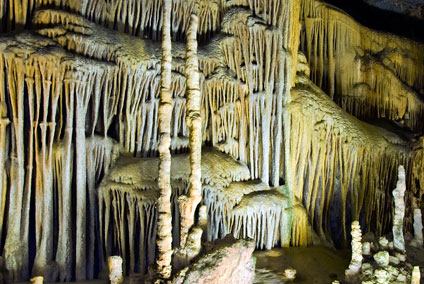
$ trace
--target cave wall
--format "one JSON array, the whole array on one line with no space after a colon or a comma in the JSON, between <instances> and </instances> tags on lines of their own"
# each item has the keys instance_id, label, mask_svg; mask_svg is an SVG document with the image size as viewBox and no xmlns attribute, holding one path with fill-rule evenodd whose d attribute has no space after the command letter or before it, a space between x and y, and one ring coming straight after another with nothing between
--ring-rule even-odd
<instances>
[{"instance_id":1,"label":"cave wall","mask_svg":"<svg viewBox=\"0 0 424 284\"><path fill-rule=\"evenodd\" d=\"M251 178L276 187L282 184L288 207L296 207L300 199L308 215L310 224L321 237L341 246L347 242L350 222L358 218L365 229L381 235L391 224L391 190L395 187L397 166L402 163L407 171L407 205L413 197L421 199L424 186L421 143L414 140L423 132L424 50L422 43L365 28L339 9L314 0L292 1L285 0L177 1L173 2L173 104L171 130L173 153L186 152L188 145L188 132L185 122L184 40L190 14L196 7L199 18L199 66L201 73L203 141L232 156L247 167ZM44 275L47 279L65 281L97 278L104 258L112 250L105 248L107 230L101 222L106 207L113 210L113 224L136 215L124 216L126 195L99 203L99 186L120 154L138 158L156 156L158 144L158 114L161 54L160 49L161 1L37 1L11 1L0 1L1 32L13 32L0 37L0 222L2 254L12 280L28 279L30 274ZM384 118L395 123L401 130L418 133L414 136L401 136L357 119L370 121ZM147 233L153 236L148 241L153 246L155 213L150 213ZM127 233L114 233L117 248L126 242ZM297 224L287 222L283 231L290 236ZM296 240L292 233L292 245L308 243ZM128 201L134 213L136 203ZM149 252L150 263L155 253ZM118 232L128 228L115 227Z\"/></svg>"}]
</instances>

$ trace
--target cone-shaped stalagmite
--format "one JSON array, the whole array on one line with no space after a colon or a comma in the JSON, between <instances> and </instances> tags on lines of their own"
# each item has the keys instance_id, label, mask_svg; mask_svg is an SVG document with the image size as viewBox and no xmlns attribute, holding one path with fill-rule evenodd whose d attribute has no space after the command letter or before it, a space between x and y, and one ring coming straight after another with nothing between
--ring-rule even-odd
<instances>
[{"instance_id":1,"label":"cone-shaped stalagmite","mask_svg":"<svg viewBox=\"0 0 424 284\"><path fill-rule=\"evenodd\" d=\"M172 251L172 224L171 201L171 186L170 182L171 166L171 158L170 147L171 143L170 130L172 107L171 72L172 64L170 24L171 20L171 0L163 0L162 11L163 15L162 30L162 46L161 79L160 100L158 117L159 129L159 146L158 148L160 157L158 182L160 193L158 201L158 213L157 236L158 255L156 260L157 266L157 272L160 278L166 279L170 277L172 268L171 265Z\"/></svg>"}]
</instances>

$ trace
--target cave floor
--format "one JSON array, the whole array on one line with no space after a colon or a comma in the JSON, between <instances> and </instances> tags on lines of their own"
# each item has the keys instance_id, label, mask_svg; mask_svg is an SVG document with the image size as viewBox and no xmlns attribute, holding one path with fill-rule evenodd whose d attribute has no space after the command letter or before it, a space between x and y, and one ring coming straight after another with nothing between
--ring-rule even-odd
<instances>
[{"instance_id":1,"label":"cave floor","mask_svg":"<svg viewBox=\"0 0 424 284\"><path fill-rule=\"evenodd\" d=\"M322 246L314 246L310 247L277 248L267 251L255 251L254 254L256 258L256 272L255 283L272 284L285 283L283 275L285 269L290 268L294 268L297 272L295 281L292 283L319 284L330 283L334 280L340 280L344 279L344 270L348 267L350 259L350 250L337 250Z\"/></svg>"},{"instance_id":2,"label":"cave floor","mask_svg":"<svg viewBox=\"0 0 424 284\"><path fill-rule=\"evenodd\" d=\"M323 284L332 283L333 280L344 280L344 270L348 267L350 260L350 249L338 250L323 246L313 246L309 247L276 248L266 251L255 251L253 255L256 259L256 267L255 284L281 284L288 283L284 281L284 270L288 268L294 268L297 272L295 281L289 283L309 284ZM413 265L423 266L424 248L414 248L407 246L408 261ZM97 280L85 281L77 282L80 284L104 284L109 282L102 279ZM27 284L31 282L21 282L17 284ZM128 277L124 283L130 283Z\"/></svg>"}]
</instances>

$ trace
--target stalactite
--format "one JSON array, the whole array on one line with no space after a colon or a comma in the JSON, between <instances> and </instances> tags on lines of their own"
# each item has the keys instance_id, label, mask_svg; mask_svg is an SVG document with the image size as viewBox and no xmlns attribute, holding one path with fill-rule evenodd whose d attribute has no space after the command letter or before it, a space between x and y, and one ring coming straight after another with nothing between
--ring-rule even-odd
<instances>
[{"instance_id":1,"label":"stalactite","mask_svg":"<svg viewBox=\"0 0 424 284\"><path fill-rule=\"evenodd\" d=\"M119 141L127 152L136 152L137 156L150 156L158 150L158 133L155 127L158 120L159 94L160 88L160 50L157 42L131 37L115 32L111 32L107 29L94 24L77 15L67 12L52 10L41 10L36 13L33 22L45 26L37 32L43 35L49 36L69 50L90 57L114 61L120 67L116 74L111 79L113 83L111 87L116 90L116 94L112 94L110 100L110 109L105 112L111 116L107 119L109 125L114 114L117 114L119 121ZM181 44L175 43L173 47L174 60L171 85L173 97L171 127L171 134L172 140L171 149L178 150L184 147L188 147L188 132L184 121L185 105L184 91L185 87L185 78L180 74L184 72L184 65L176 61L185 58L184 50ZM219 58L209 59L209 52L218 53L217 49L219 45L215 44L199 51L199 66L205 66L204 74L211 72L218 64ZM200 84L202 89L204 78L200 73ZM74 25L83 26L84 30L75 29ZM49 28L48 25L54 25L56 28ZM63 28L58 28L57 25L63 25ZM63 29L68 31L63 35Z\"/></svg>"},{"instance_id":2,"label":"stalactite","mask_svg":"<svg viewBox=\"0 0 424 284\"><path fill-rule=\"evenodd\" d=\"M4 253L10 266L11 279L24 279L29 276L28 267L28 240L33 237L29 229L29 210L35 210L36 230L35 240L36 252L33 270L33 274L44 275L47 280L69 280L73 277L71 252L74 248L71 231L75 221L71 217L72 213L71 192L74 147L73 142L73 119L76 108L74 101L75 93L81 95L95 93L100 99L100 93L108 86L113 86L105 76L115 74L113 66L84 59L80 57L70 57L52 41L28 34L22 34L15 38L5 38L0 41L2 82L9 81L7 89L2 86L2 105L6 103L16 107L15 116L10 118L24 121L23 116L28 117L29 127L27 143L22 153L18 155L16 143L12 140L6 142L6 146L2 149L7 150L10 142L12 154L21 157L25 175L21 177L22 189L11 200L15 206L9 206L8 225L21 224L8 231L5 242ZM31 192L34 188L37 199L37 208L30 209ZM12 125L12 135L20 133L19 125ZM18 174L19 167L16 161L10 173ZM92 271L95 260L89 257L88 269ZM29 111L20 114L18 106ZM97 183L103 174L98 172L96 178ZM8 195L12 194L13 187L10 183ZM17 190L18 177L13 181ZM87 84L79 85L80 81L87 81ZM85 122L80 128L85 132ZM13 259L8 256L13 249ZM92 123L96 124L98 120L93 118ZM16 240L21 240L19 246L16 245ZM2 107L2 118L6 114ZM32 170L33 165L37 165L36 170ZM100 105L93 101L92 106ZM98 164L101 158L94 159ZM20 85L16 82L21 82L27 85ZM2 186L6 182L3 176ZM57 242L57 251L53 246ZM66 113L66 120L61 115ZM85 148L85 137L82 142ZM83 258L87 255L84 249ZM85 114L80 117L85 120ZM13 136L9 139L18 139ZM16 68L21 68L19 73ZM14 212L19 208L19 213Z\"/></svg>"},{"instance_id":3,"label":"stalactite","mask_svg":"<svg viewBox=\"0 0 424 284\"><path fill-rule=\"evenodd\" d=\"M294 246L304 246L311 243L311 229L308 225L308 218L306 212L302 211L302 206L298 203L293 207L288 207L289 203L287 197L275 190L268 190L266 191L258 191L248 194L243 197L238 205L234 207L231 222L231 230L236 238L253 238L256 242L256 247L260 249L270 249L278 244L282 244L283 239L287 234L291 235L291 240ZM288 226L287 222L293 224L290 232L286 232ZM289 221L290 217L294 219Z\"/></svg>"},{"instance_id":4,"label":"stalactite","mask_svg":"<svg viewBox=\"0 0 424 284\"><path fill-rule=\"evenodd\" d=\"M35 149L37 154L36 157L37 170L36 175L36 200L37 198L36 215L41 218L36 220L36 234L40 237L36 245L37 251L32 272L36 276L43 276L47 281L51 281L55 279L56 268L52 267L53 255L53 182L53 144L55 137L57 109L59 97L61 91L63 76L63 70L55 70L53 62L40 63L39 67L41 78L41 86L36 86L36 91L40 93L42 87L43 93L36 94L41 100L42 104L38 106L42 114L41 121L37 126L38 136L36 133L37 141Z\"/></svg>"},{"instance_id":5,"label":"stalactite","mask_svg":"<svg viewBox=\"0 0 424 284\"><path fill-rule=\"evenodd\" d=\"M124 155L119 158L114 166L108 173L99 186L99 203L101 240L107 254L104 259L117 249L125 261L130 260L129 273L136 272L144 273L147 265L152 264L155 257L156 218L157 212L156 204L159 196L159 189L157 183L159 158L136 158ZM249 171L246 166L215 150L203 149L202 154L202 182L204 187L215 188L227 187L233 180L245 180L249 178ZM171 183L172 189L171 204L174 217L173 223L177 225L179 221L178 210L178 197L188 192L190 172L189 154L172 156ZM174 226L173 236L178 238L179 232L178 226ZM129 215L126 220L121 217L128 208ZM139 266L134 265L138 261ZM128 249L130 256L126 253Z\"/></svg>"},{"instance_id":6,"label":"stalactite","mask_svg":"<svg viewBox=\"0 0 424 284\"><path fill-rule=\"evenodd\" d=\"M28 275L29 264L28 253L28 237L22 234L26 231L21 225L28 224L25 219L29 211L23 211L23 205L28 193L24 191L25 172L24 125L24 63L22 58L16 58L11 54L3 54L4 66L6 69L5 76L7 76L8 90L9 101L11 105L11 129L11 142L12 147L11 152L10 178L9 195L9 207L7 229L3 255L9 275L10 279L25 279Z\"/></svg>"},{"instance_id":7,"label":"stalactite","mask_svg":"<svg viewBox=\"0 0 424 284\"><path fill-rule=\"evenodd\" d=\"M201 179L202 207L207 211L207 240L212 241L229 233L238 236L254 236L258 248L310 244L312 227L324 238L336 242L347 239L346 225L353 219L364 219L364 227L380 234L390 225L392 197L387 191L395 182L394 174L399 164L405 164L406 182L411 191L407 196L406 203L414 196L421 198L424 191L422 138L411 148L408 142L389 132L363 123L345 113L303 76L310 76L307 62L298 52L301 13L303 27L301 45L311 63L310 75L345 111L364 119L387 118L415 131L421 131L423 74L422 44L367 30L340 12L314 0L295 1L235 0L230 1L172 0L172 23L167 27L174 39L191 38L196 34L189 25L189 17L197 6L199 19L197 34L202 44L197 50L199 86L201 106L196 112L196 118L202 118L196 143L208 142L239 161L214 150L203 151L201 161ZM119 253L123 257L125 273L146 272L147 265L154 264L159 193L158 176L159 159L150 157L165 152L187 149L190 144L190 100L185 99L186 80L183 75L192 71L183 63L189 59L182 43L174 42L166 47L173 57L162 57L158 39L162 23L162 1L118 1L10 0L0 2L0 18L7 31L29 23L40 36L21 34L0 39L0 223L6 236L4 254L12 278L25 280L28 276L28 240L34 239L37 246L34 273L41 273L49 280L92 279L109 256ZM177 197L189 193L190 165L188 154L173 156L167 188L168 217L173 216L166 233L174 239L173 246L178 247L180 230ZM167 80L167 110L161 107L161 78ZM35 209L36 235L29 230L30 210ZM75 210L71 190L74 185L77 189L78 218L72 216ZM166 144L160 144L164 112L166 116ZM109 170L120 149L124 153L113 169ZM168 60L167 70L161 68L161 59ZM301 70L295 90L296 70L300 65ZM334 221L341 229L337 233L332 229ZM37 209L29 201L36 195ZM42 6L68 10L37 9ZM72 227L77 227L77 239L72 233ZM283 178L286 186L270 188L279 185ZM168 253L172 249L168 238ZM29 124L28 134L23 133Z\"/></svg>"},{"instance_id":8,"label":"stalactite","mask_svg":"<svg viewBox=\"0 0 424 284\"><path fill-rule=\"evenodd\" d=\"M214 145L250 164L253 176L265 179L271 175L274 183L283 176L284 166L272 159L272 154L279 150L274 145L280 144L283 137L281 133L282 123L278 124L281 108L277 103L287 96L290 90L288 80L292 81L291 69L287 65L296 62L280 59L286 52L280 49L282 44L295 53L288 38L295 37L297 33L289 34L291 24L289 18L281 30L265 25L263 20L245 9L235 8L229 10L224 18L223 25L224 31L234 34L233 37L216 36L211 42L198 50L199 66L206 78L205 85L201 75L202 96L203 105L201 111L204 120L202 128L204 141L211 139ZM71 13L49 10L43 10L36 13L33 22L44 26L37 32L50 37L68 49L87 56L116 61L122 71L119 77L122 83L120 88L125 91L118 108L120 141L127 151L133 152L136 144L137 156L149 156L157 150L157 133L152 127L157 119L158 97L158 67L160 55L157 44L149 41L115 34L84 19ZM185 108L185 101L181 96L185 87L185 82L177 72L185 72L180 61L186 57L180 45L173 44L174 61L172 81L174 94L173 98L172 141L171 148L176 150L188 146L188 133L182 116ZM219 95L231 105L217 105L209 102ZM149 58L143 53L134 51L133 45L153 55ZM261 114L265 107L272 113L263 118ZM288 17L295 18L296 12L292 11ZM276 67L270 62L281 62ZM77 29L71 23L83 28ZM275 86L274 82L279 82L280 86ZM119 42L120 49L115 48ZM266 50L269 56L263 55ZM229 71L225 65L229 65Z\"/></svg>"},{"instance_id":9,"label":"stalactite","mask_svg":"<svg viewBox=\"0 0 424 284\"><path fill-rule=\"evenodd\" d=\"M81 182L77 182L76 187L76 225L76 280L84 280L86 277L86 249L87 245L86 232L87 213L86 188L86 179L87 175L86 156L85 125L86 114L91 94L91 86L93 78L88 75L87 78L76 78L76 90L75 107L77 115L75 122L75 146L78 151L76 151L75 159L76 167L76 178Z\"/></svg>"},{"instance_id":10,"label":"stalactite","mask_svg":"<svg viewBox=\"0 0 424 284\"><path fill-rule=\"evenodd\" d=\"M159 109L158 119L159 129L159 146L158 148L160 157L158 179L158 184L160 192L158 203L158 221L157 238L158 254L156 262L158 267L157 271L159 278L168 279L171 275L172 268L171 264L171 260L173 252L172 247L172 225L171 196L171 157L170 148L171 144L170 129L171 123L172 101L171 76L172 61L170 28L171 20L171 9L172 5L170 0L163 0L162 3L162 50L161 75L161 85Z\"/></svg>"},{"instance_id":11,"label":"stalactite","mask_svg":"<svg viewBox=\"0 0 424 284\"><path fill-rule=\"evenodd\" d=\"M387 227L390 217L391 208L383 205L391 201L390 196L387 192L387 185L395 183L393 177L399 164L408 164L410 149L407 143L397 136L383 129L371 126L345 114L323 93L307 79L303 76L299 76L297 86L292 92L293 102L289 104L292 127L290 145L292 152L290 163L297 174L295 181L297 190L296 195L304 204L315 230L323 237L332 237L328 228L329 222L335 222L334 217L329 216L333 209L331 204L338 203L341 207L341 218L336 221L342 224L342 239L346 240L346 225L349 221L347 216L351 215L351 219L357 219L362 212L364 214L367 228L372 231L371 222L376 224L375 232L380 235ZM349 200L351 213L347 214L346 200Z\"/></svg>"},{"instance_id":12,"label":"stalactite","mask_svg":"<svg viewBox=\"0 0 424 284\"><path fill-rule=\"evenodd\" d=\"M247 97L248 93L247 85L238 80L234 79L233 75L230 70L224 67L218 68L206 78L204 89L204 100L202 104L206 112L204 116L204 125L209 125L209 127L203 135L209 135L209 139L215 147L226 153L230 154L244 162L248 162L245 150L247 143L247 137L248 133L246 121L248 118L248 114L246 108L248 101Z\"/></svg>"},{"instance_id":13,"label":"stalactite","mask_svg":"<svg viewBox=\"0 0 424 284\"><path fill-rule=\"evenodd\" d=\"M274 90L278 75L276 71L277 67L270 63L278 61L279 51L282 35L280 31L271 27L265 25L260 18L255 18L250 11L239 8L235 8L228 11L223 20L223 31L235 35L234 39L228 39L224 49L224 58L226 63L242 82L248 82L249 90L249 138L250 166L254 177L260 177L265 182L269 182L269 175L270 163L269 158L273 148L270 144L272 116L275 112L272 108ZM261 116L259 111L264 111L265 115Z\"/></svg>"},{"instance_id":14,"label":"stalactite","mask_svg":"<svg viewBox=\"0 0 424 284\"><path fill-rule=\"evenodd\" d=\"M3 226L5 217L7 192L7 185L6 162L8 157L7 140L9 139L7 129L8 126L11 122L7 115L6 94L5 83L2 79L0 82L0 237L0 241L3 241ZM0 78L4 78L4 58L0 55ZM4 4L0 4L1 7Z\"/></svg>"},{"instance_id":15,"label":"stalactite","mask_svg":"<svg viewBox=\"0 0 424 284\"><path fill-rule=\"evenodd\" d=\"M7 126L9 125L10 121L8 118L3 116L4 108L3 106L0 106L2 110L0 113L2 113L0 120L0 178L0 224L3 224L5 215L6 205L7 180L5 165L5 161L7 160L6 152L7 153L6 145L7 133ZM0 225L0 236L3 232L3 225Z\"/></svg>"},{"instance_id":16,"label":"stalactite","mask_svg":"<svg viewBox=\"0 0 424 284\"><path fill-rule=\"evenodd\" d=\"M89 201L88 202L89 207L88 211L89 213L87 218L89 231L87 238L87 242L89 250L87 258L88 267L87 274L87 279L93 279L94 275L94 269L93 265L96 263L95 250L95 246L100 238L99 233L98 235L99 230L97 221L99 217L98 210L98 198L96 190L96 186L101 180L103 174L107 174L108 170L113 164L119 154L119 148L117 143L110 138L106 137L92 136L86 139L86 150L87 156L86 160L87 166L87 189Z\"/></svg>"},{"instance_id":17,"label":"stalactite","mask_svg":"<svg viewBox=\"0 0 424 284\"><path fill-rule=\"evenodd\" d=\"M6 0L0 4L0 19L5 17L7 25L3 31L21 28L31 20L31 15L35 9L45 6L53 6L57 8L67 8L72 11L78 13L95 22L110 28L133 35L141 36L150 36L157 39L161 30L162 16L160 12L162 9L162 2L154 2L147 0L138 1L134 0L128 1L116 1L110 2L106 0L91 1L79 0L72 1L60 0L26 0L20 1ZM209 1L201 0L173 0L171 9L176 13L171 22L172 32L173 36L186 33L189 25L189 15L197 8L200 19L198 32L202 35L207 35L218 30L221 19L221 12L224 8L224 3L220 0Z\"/></svg>"},{"instance_id":18,"label":"stalactite","mask_svg":"<svg viewBox=\"0 0 424 284\"><path fill-rule=\"evenodd\" d=\"M421 125L423 102L416 93L423 91L424 81L421 75L424 69L424 65L420 59L423 55L423 47L421 43L380 32L374 31L360 25L352 18L341 11L319 1L313 0L303 0L301 13L304 24L304 32L302 38L302 48L311 64L311 80L320 87L325 87L324 91L348 112L360 118L389 118L393 120L404 120L405 125L416 131L422 131Z\"/></svg>"}]
</instances>

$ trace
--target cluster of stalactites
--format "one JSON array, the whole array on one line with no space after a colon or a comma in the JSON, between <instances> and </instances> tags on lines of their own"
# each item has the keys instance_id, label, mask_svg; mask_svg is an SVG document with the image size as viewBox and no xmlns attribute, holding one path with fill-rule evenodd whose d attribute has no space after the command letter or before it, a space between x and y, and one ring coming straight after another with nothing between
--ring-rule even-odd
<instances>
[{"instance_id":1,"label":"cluster of stalactites","mask_svg":"<svg viewBox=\"0 0 424 284\"><path fill-rule=\"evenodd\" d=\"M6 164L6 157L10 157L11 166L5 169L6 174L2 176L2 185L8 184L8 188L2 188L2 197L9 196L9 212L2 211L2 218L7 220L7 227L1 230L7 231L3 253L12 280L25 279L29 276L28 265L29 239L33 238L29 229L29 211L35 212L35 237L36 253L33 269L33 274L42 275L49 281L62 280L71 280L77 273L72 267L73 259L71 251L77 251L76 260L78 267L83 267L80 272L82 278L92 278L94 269L94 254L91 248L87 252L77 239L93 245L95 241L95 186L112 163L118 151L114 143L106 135L110 122L110 113L108 108L113 87L112 78L116 71L115 66L77 57L70 57L51 40L27 34L22 34L13 39L3 38L0 44L0 81L8 83L0 86L2 95L0 104L11 106L10 111L7 115L12 121L8 129L3 129L2 141L11 147L3 147L0 163L3 169ZM78 186L85 198L79 197L74 209L72 207L72 185L77 177L80 181ZM30 202L33 189L37 204L36 208L32 208ZM70 232L75 224L79 228L75 239ZM73 210L83 212L84 218L79 215L73 217ZM24 133L26 120L30 123L28 133ZM57 251L53 250L53 243L58 243ZM16 248L16 240L22 243ZM86 258L91 265L85 266ZM54 235L54 230L58 230L58 236ZM2 108L2 117L6 109ZM97 138L96 133L102 136Z\"/></svg>"},{"instance_id":2,"label":"cluster of stalactites","mask_svg":"<svg viewBox=\"0 0 424 284\"><path fill-rule=\"evenodd\" d=\"M266 184L259 181L248 181L250 177L247 166L216 150L202 148L202 195L207 214L206 236L210 242L232 233L236 238L255 238L257 248L270 248L280 245L289 245L302 246L311 244L311 228L308 221L308 215L299 201L291 208L286 196L279 192L280 188L271 188ZM99 186L99 202L101 242L105 252L104 259L118 251L124 258L126 273L145 273L147 265L153 263L155 255L154 249L157 211L156 207L159 191L156 180L158 174L157 170L158 158L138 158L122 155ZM179 247L180 215L178 209L178 197L188 193L190 171L188 154L172 155L172 167L171 172L173 228L174 247ZM287 232L288 222L292 227Z\"/></svg>"},{"instance_id":3,"label":"cluster of stalactites","mask_svg":"<svg viewBox=\"0 0 424 284\"><path fill-rule=\"evenodd\" d=\"M204 84L201 76L202 96L203 140L212 141L213 145L249 164L253 176L276 184L284 174L283 169L284 151L280 150L282 143L282 106L283 98L289 95L291 77L291 66L293 62L282 48L291 44L288 39L297 36L288 28L293 24L288 20L283 29L267 24L265 20L254 15L246 9L234 8L226 13L222 24L225 31L233 36L218 36L212 39L211 43L199 49L199 67L206 77ZM154 154L157 148L158 136L153 127L157 121L159 71L158 64L160 57L156 43L111 32L74 14L50 10L43 10L35 14L34 23L43 24L43 29L38 30L39 33L50 37L69 50L87 56L94 56L99 59L114 61L120 67L116 79L119 84L117 103L119 142L123 145L125 150L145 157ZM188 132L185 123L185 100L184 96L185 80L180 74L184 72L182 48L177 44L173 45L173 107L171 133L173 139L171 148L177 150L188 147ZM135 50L143 50L152 55L140 54ZM269 153L280 158L272 161ZM75 26L84 28L76 29Z\"/></svg>"},{"instance_id":4,"label":"cluster of stalactites","mask_svg":"<svg viewBox=\"0 0 424 284\"><path fill-rule=\"evenodd\" d=\"M303 0L302 5L302 20L304 24L301 41L301 45L311 65L311 80L322 88L343 108L348 112L360 118L387 118L399 121L415 131L422 131L421 121L423 116L423 109L424 103L420 96L424 90L424 81L422 75L424 68L424 64L421 59L424 54L423 44L391 35L377 32L362 26L349 16L341 11L315 0Z\"/></svg>"},{"instance_id":5,"label":"cluster of stalactites","mask_svg":"<svg viewBox=\"0 0 424 284\"><path fill-rule=\"evenodd\" d=\"M363 214L368 230L375 230L376 234L381 234L391 222L391 208L383 204L391 204L390 185L394 185L398 165L403 164L409 166L412 161L408 144L395 135L384 130L364 123L345 113L334 103L317 87L305 77L300 76L296 87L292 92L293 102L289 105L292 124L290 147L291 151L290 164L295 170L296 175L293 179L296 185L296 195L304 204L314 228L321 237L329 239L333 237L329 229L331 223L341 224L342 234L342 239L347 240L346 227L349 223L348 216L354 219ZM339 210L336 215L334 210Z\"/></svg>"},{"instance_id":6,"label":"cluster of stalactites","mask_svg":"<svg viewBox=\"0 0 424 284\"><path fill-rule=\"evenodd\" d=\"M248 163L254 178L259 178L265 182L276 184L281 176L281 162L283 159L282 154L279 150L282 144L282 115L281 111L283 99L290 87L290 78L291 70L283 46L288 46L287 40L291 37L284 29L291 25L288 24L281 28L267 24L266 20L255 15L249 10L240 7L231 9L225 14L222 24L223 31L233 35L222 42L224 62L235 75L238 80L246 85L246 94L242 93L240 100L240 119L238 147L240 159ZM279 159L269 160L270 153ZM288 9L293 6L287 5Z\"/></svg>"},{"instance_id":7,"label":"cluster of stalactites","mask_svg":"<svg viewBox=\"0 0 424 284\"><path fill-rule=\"evenodd\" d=\"M138 36L148 36L159 40L162 20L162 2L145 0L117 1L110 2L105 0L88 1L84 0L69 1L63 0L26 0L22 1L8 0L0 2L0 19L5 19L6 24L2 31L8 31L24 27L31 19L31 14L38 8L45 6L52 6L56 8L61 8L65 7L74 12L78 13L91 20L112 29ZM171 25L173 35L185 34L188 28L190 14L196 10L199 15L199 34L204 35L218 30L222 12L223 1L203 0L174 0L172 3L172 9L175 13Z\"/></svg>"}]
</instances>

